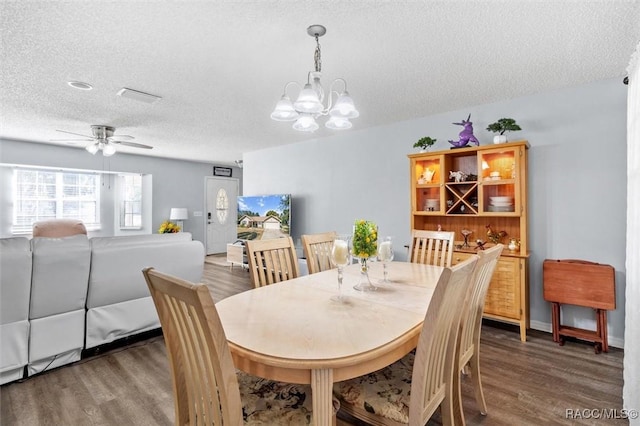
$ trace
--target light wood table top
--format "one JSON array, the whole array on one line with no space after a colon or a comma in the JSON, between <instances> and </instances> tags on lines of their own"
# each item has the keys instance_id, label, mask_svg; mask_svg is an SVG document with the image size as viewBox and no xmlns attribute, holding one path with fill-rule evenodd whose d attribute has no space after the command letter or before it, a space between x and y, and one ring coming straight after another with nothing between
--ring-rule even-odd
<instances>
[{"instance_id":1,"label":"light wood table top","mask_svg":"<svg viewBox=\"0 0 640 426\"><path fill-rule=\"evenodd\" d=\"M315 425L330 425L333 418L331 399L333 382L344 380L377 370L399 359L416 346L424 317L434 289L443 268L403 262L392 262L388 265L390 284L378 284L382 279L382 263L371 263L368 274L378 291L364 293L353 289L360 276L359 264L345 267L342 294L347 298L345 303L333 301L330 297L338 294L337 270L326 271L240 293L218 302L216 306L237 367L256 376L292 383L308 383L312 384Z\"/></svg>"}]
</instances>

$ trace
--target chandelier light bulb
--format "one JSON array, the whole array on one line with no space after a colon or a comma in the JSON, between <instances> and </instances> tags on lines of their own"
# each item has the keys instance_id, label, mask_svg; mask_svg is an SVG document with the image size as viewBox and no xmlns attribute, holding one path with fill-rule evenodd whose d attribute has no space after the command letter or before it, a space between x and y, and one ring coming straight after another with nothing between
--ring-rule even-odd
<instances>
[{"instance_id":1,"label":"chandelier light bulb","mask_svg":"<svg viewBox=\"0 0 640 426\"><path fill-rule=\"evenodd\" d=\"M344 91L338 98L334 107L331 109L330 114L333 117L345 118L349 119L356 118L360 115L359 114L355 107L352 99L349 95L347 91Z\"/></svg>"},{"instance_id":2,"label":"chandelier light bulb","mask_svg":"<svg viewBox=\"0 0 640 426\"><path fill-rule=\"evenodd\" d=\"M294 130L309 132L313 132L319 128L319 126L316 122L313 116L306 114L302 114L293 125Z\"/></svg>"},{"instance_id":3,"label":"chandelier light bulb","mask_svg":"<svg viewBox=\"0 0 640 426\"><path fill-rule=\"evenodd\" d=\"M299 117L299 113L295 110L291 101L289 97L285 94L277 104L274 110L271 115L271 118L276 121L294 121Z\"/></svg>"},{"instance_id":4,"label":"chandelier light bulb","mask_svg":"<svg viewBox=\"0 0 640 426\"><path fill-rule=\"evenodd\" d=\"M352 123L346 118L342 118L333 116L325 123L325 127L326 127L333 130L344 130L348 129L352 127Z\"/></svg>"},{"instance_id":5,"label":"chandelier light bulb","mask_svg":"<svg viewBox=\"0 0 640 426\"><path fill-rule=\"evenodd\" d=\"M311 84L307 83L299 94L298 98L294 104L294 108L298 111L304 113L319 113L323 110L323 106L320 101L316 92L312 87Z\"/></svg>"}]
</instances>

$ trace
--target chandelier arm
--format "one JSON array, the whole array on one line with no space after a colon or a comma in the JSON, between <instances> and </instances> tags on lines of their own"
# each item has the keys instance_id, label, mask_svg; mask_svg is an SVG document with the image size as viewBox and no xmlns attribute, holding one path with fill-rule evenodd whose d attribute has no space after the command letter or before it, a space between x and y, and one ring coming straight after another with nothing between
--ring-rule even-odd
<instances>
[{"instance_id":1,"label":"chandelier arm","mask_svg":"<svg viewBox=\"0 0 640 426\"><path fill-rule=\"evenodd\" d=\"M342 82L344 87L343 92L347 91L347 83L345 79L341 78L336 78L332 83L330 87L330 89L331 91L335 83L339 81Z\"/></svg>"},{"instance_id":2,"label":"chandelier arm","mask_svg":"<svg viewBox=\"0 0 640 426\"><path fill-rule=\"evenodd\" d=\"M302 87L297 81L289 81L289 82L285 84L283 92L284 97L285 96L287 96L287 91L290 85L296 85L301 91Z\"/></svg>"},{"instance_id":3,"label":"chandelier arm","mask_svg":"<svg viewBox=\"0 0 640 426\"><path fill-rule=\"evenodd\" d=\"M346 89L347 83L345 82L347 81L342 78L336 78L331 84L329 88L329 95L328 104L326 109L322 111L322 115L328 115L333 105L333 96L334 92L339 98L340 94L340 93L334 90L333 89L334 84L339 81L343 83L344 88L343 92L344 91L348 90Z\"/></svg>"}]
</instances>

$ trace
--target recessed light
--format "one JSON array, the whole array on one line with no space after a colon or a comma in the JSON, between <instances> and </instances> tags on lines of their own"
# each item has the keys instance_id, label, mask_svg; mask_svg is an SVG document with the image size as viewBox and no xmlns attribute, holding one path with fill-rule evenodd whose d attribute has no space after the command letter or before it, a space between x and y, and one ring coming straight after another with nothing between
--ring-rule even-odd
<instances>
[{"instance_id":1,"label":"recessed light","mask_svg":"<svg viewBox=\"0 0 640 426\"><path fill-rule=\"evenodd\" d=\"M83 90L92 90L93 87L90 84L82 82L76 81L68 81L67 84L72 87L76 89Z\"/></svg>"}]
</instances>

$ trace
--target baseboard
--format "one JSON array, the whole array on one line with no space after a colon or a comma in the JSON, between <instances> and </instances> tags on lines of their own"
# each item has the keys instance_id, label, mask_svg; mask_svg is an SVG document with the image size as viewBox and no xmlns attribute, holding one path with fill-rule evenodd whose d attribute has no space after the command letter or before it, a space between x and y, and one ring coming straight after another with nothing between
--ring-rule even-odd
<instances>
[{"instance_id":1,"label":"baseboard","mask_svg":"<svg viewBox=\"0 0 640 426\"><path fill-rule=\"evenodd\" d=\"M551 323L544 322L531 320L530 323L530 328L535 330L544 331L542 332L552 333L552 327ZM608 335L608 342L609 346L624 349L624 339L615 337Z\"/></svg>"}]
</instances>

